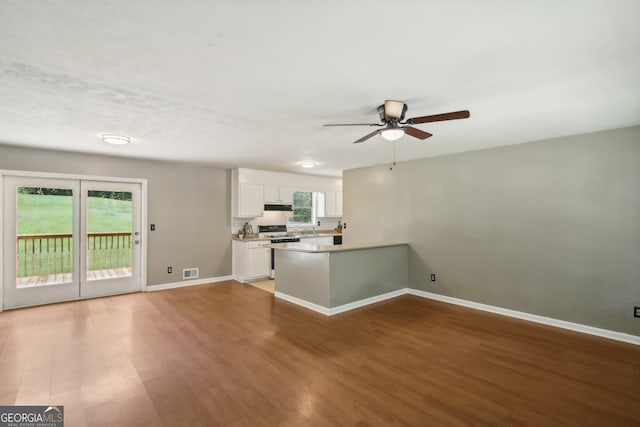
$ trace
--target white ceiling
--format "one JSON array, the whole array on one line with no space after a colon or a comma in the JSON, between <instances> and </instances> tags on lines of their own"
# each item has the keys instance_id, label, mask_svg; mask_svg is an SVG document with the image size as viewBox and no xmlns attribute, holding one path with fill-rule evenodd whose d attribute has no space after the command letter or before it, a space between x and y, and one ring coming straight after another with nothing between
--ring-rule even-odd
<instances>
[{"instance_id":1,"label":"white ceiling","mask_svg":"<svg viewBox=\"0 0 640 427\"><path fill-rule=\"evenodd\" d=\"M302 1L122 0L99 1L3 0L0 6L0 143L115 155L300 172L296 162L308 158L322 163L312 173L338 176L343 169L391 162L393 144L377 136L357 146L351 142L371 131L371 127L325 128L322 123L378 122L375 108L387 98L407 101L409 117L470 109L471 119L418 125L435 136L423 142L405 135L395 146L398 161L640 124L640 2L636 0L446 1ZM122 133L134 138L129 146L108 146L99 139L102 133Z\"/></svg>"}]
</instances>

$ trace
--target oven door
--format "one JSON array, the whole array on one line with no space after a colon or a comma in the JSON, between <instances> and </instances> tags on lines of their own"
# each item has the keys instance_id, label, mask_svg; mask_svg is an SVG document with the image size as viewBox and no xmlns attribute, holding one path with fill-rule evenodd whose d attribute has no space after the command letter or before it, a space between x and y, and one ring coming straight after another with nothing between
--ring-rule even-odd
<instances>
[{"instance_id":1,"label":"oven door","mask_svg":"<svg viewBox=\"0 0 640 427\"><path fill-rule=\"evenodd\" d=\"M274 279L275 277L275 249L271 248L271 260L270 267L271 265L270 271L269 279Z\"/></svg>"}]
</instances>

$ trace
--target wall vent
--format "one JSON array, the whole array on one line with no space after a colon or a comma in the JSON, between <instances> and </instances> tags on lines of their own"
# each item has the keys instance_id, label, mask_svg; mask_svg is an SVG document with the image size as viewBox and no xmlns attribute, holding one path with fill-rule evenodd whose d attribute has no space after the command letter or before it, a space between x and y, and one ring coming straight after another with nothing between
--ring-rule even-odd
<instances>
[{"instance_id":1,"label":"wall vent","mask_svg":"<svg viewBox=\"0 0 640 427\"><path fill-rule=\"evenodd\" d=\"M190 268L186 269L183 269L183 279L194 279L199 277L199 268Z\"/></svg>"}]
</instances>

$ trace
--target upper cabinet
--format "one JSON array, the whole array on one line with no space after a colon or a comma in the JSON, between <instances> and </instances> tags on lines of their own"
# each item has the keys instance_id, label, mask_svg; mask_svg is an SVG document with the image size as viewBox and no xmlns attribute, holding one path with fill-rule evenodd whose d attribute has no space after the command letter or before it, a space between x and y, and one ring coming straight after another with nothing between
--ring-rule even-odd
<instances>
[{"instance_id":1,"label":"upper cabinet","mask_svg":"<svg viewBox=\"0 0 640 427\"><path fill-rule=\"evenodd\" d=\"M290 187L285 187L273 185L264 185L264 203L283 204L293 204L293 199L294 189Z\"/></svg>"},{"instance_id":2,"label":"upper cabinet","mask_svg":"<svg viewBox=\"0 0 640 427\"><path fill-rule=\"evenodd\" d=\"M342 216L342 179L334 178L297 174L256 170L243 168L236 168L231 171L231 217L236 218L256 218L264 215L264 204L277 204L292 205L294 201L294 193L298 191L305 192L315 192L323 194L329 194L328 208L318 208L318 216ZM324 215L319 214L326 211Z\"/></svg>"},{"instance_id":3,"label":"upper cabinet","mask_svg":"<svg viewBox=\"0 0 640 427\"><path fill-rule=\"evenodd\" d=\"M263 215L264 209L264 195L263 186L254 184L243 183L239 185L239 199L237 217L255 217Z\"/></svg>"},{"instance_id":4,"label":"upper cabinet","mask_svg":"<svg viewBox=\"0 0 640 427\"><path fill-rule=\"evenodd\" d=\"M232 217L241 218L254 218L263 215L264 207L264 190L263 186L258 184L245 182L238 169L232 170L231 201L231 209Z\"/></svg>"},{"instance_id":5,"label":"upper cabinet","mask_svg":"<svg viewBox=\"0 0 640 427\"><path fill-rule=\"evenodd\" d=\"M343 195L343 191L326 190L324 193L324 204L325 202L324 216L329 217L341 217L343 213L343 200L342 202Z\"/></svg>"}]
</instances>

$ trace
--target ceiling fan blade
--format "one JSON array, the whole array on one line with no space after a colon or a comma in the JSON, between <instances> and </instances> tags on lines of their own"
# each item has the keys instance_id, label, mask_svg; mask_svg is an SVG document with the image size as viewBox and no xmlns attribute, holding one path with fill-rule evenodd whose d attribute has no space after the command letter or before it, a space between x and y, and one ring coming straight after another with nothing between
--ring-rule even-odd
<instances>
[{"instance_id":1,"label":"ceiling fan blade","mask_svg":"<svg viewBox=\"0 0 640 427\"><path fill-rule=\"evenodd\" d=\"M404 129L405 133L416 138L423 140L428 138L432 136L432 134L410 126L405 126Z\"/></svg>"},{"instance_id":2,"label":"ceiling fan blade","mask_svg":"<svg viewBox=\"0 0 640 427\"><path fill-rule=\"evenodd\" d=\"M376 130L372 132L355 141L354 140L354 144L363 142L378 134L380 131L381 130Z\"/></svg>"},{"instance_id":3,"label":"ceiling fan blade","mask_svg":"<svg viewBox=\"0 0 640 427\"><path fill-rule=\"evenodd\" d=\"M416 124L432 122L451 120L461 119L465 119L470 117L470 112L467 110L459 111L441 114L426 116L417 117L406 120L408 124Z\"/></svg>"},{"instance_id":4,"label":"ceiling fan blade","mask_svg":"<svg viewBox=\"0 0 640 427\"><path fill-rule=\"evenodd\" d=\"M322 126L327 127L346 126L384 126L383 124L373 123L347 123L343 124L325 124Z\"/></svg>"}]
</instances>

